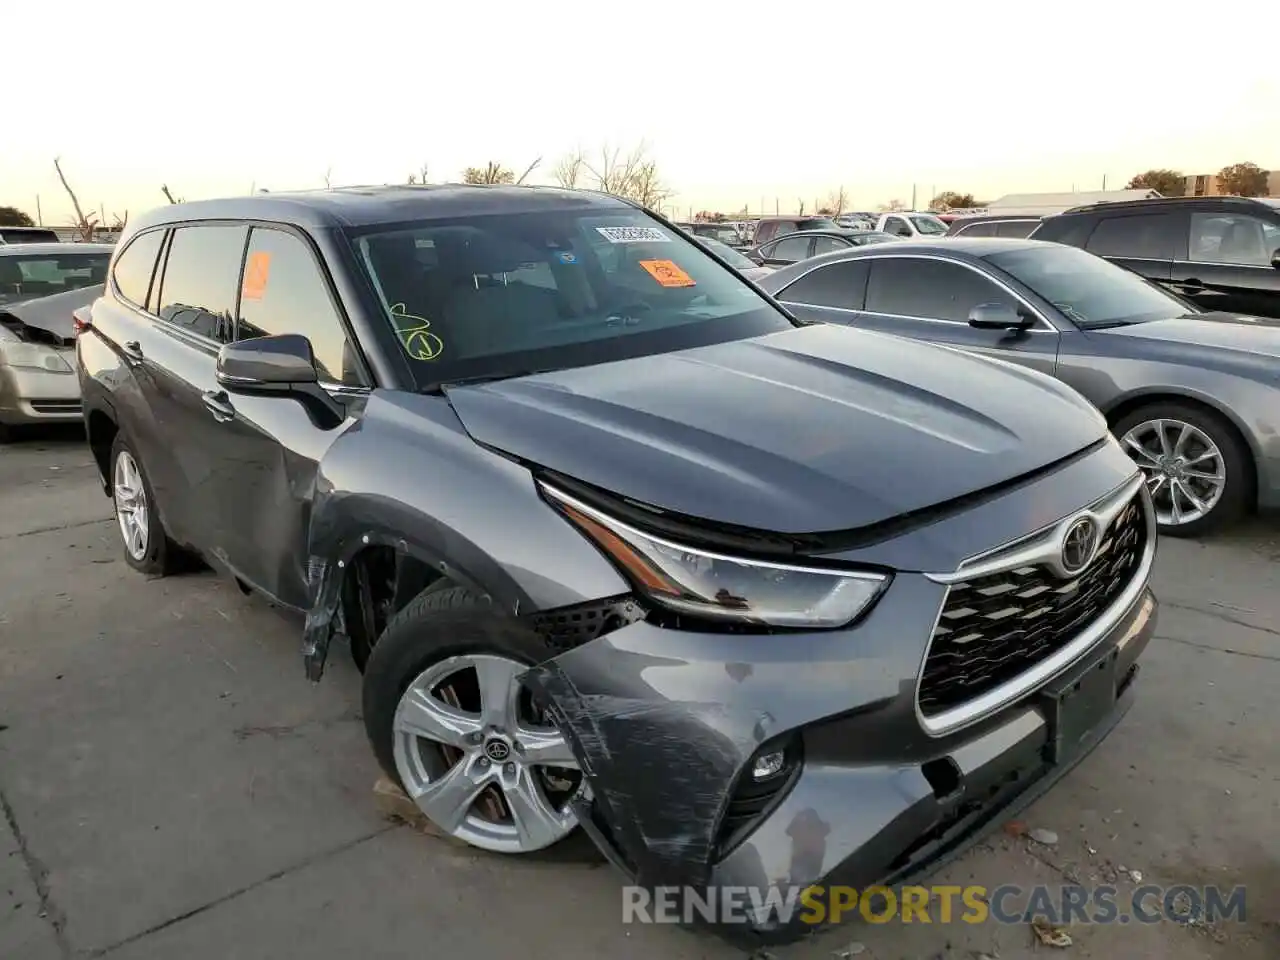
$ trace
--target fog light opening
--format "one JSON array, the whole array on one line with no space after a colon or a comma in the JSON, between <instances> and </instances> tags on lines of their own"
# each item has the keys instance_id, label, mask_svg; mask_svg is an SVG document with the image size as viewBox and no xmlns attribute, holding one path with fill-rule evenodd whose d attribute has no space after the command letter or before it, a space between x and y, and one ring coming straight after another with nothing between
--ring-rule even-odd
<instances>
[{"instance_id":1,"label":"fog light opening","mask_svg":"<svg viewBox=\"0 0 1280 960\"><path fill-rule=\"evenodd\" d=\"M757 782L767 780L783 772L786 766L786 755L784 750L778 750L758 755L754 760L751 772L752 779Z\"/></svg>"}]
</instances>

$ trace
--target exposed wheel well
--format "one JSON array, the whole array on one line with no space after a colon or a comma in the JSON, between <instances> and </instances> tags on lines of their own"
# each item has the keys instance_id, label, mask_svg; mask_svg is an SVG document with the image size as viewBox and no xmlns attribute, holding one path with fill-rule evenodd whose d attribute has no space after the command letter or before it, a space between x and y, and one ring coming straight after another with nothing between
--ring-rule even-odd
<instances>
[{"instance_id":1,"label":"exposed wheel well","mask_svg":"<svg viewBox=\"0 0 1280 960\"><path fill-rule=\"evenodd\" d=\"M89 445L100 472L104 485L110 481L110 457L118 426L108 414L100 410L94 410L90 415L87 422L87 432Z\"/></svg>"},{"instance_id":2,"label":"exposed wheel well","mask_svg":"<svg viewBox=\"0 0 1280 960\"><path fill-rule=\"evenodd\" d=\"M1159 404L1173 404L1197 410L1219 421L1239 444L1250 468L1248 476L1251 509L1256 507L1256 495L1258 476L1258 465L1254 451L1241 431L1231 418L1213 405L1198 399L1177 394L1148 394L1129 398L1106 412L1107 423L1113 428L1121 420L1138 409Z\"/></svg>"},{"instance_id":3,"label":"exposed wheel well","mask_svg":"<svg viewBox=\"0 0 1280 960\"><path fill-rule=\"evenodd\" d=\"M389 621L425 588L443 582L443 576L436 568L414 556L384 545L371 545L360 550L345 567L340 594L344 621L354 654L361 665Z\"/></svg>"}]
</instances>

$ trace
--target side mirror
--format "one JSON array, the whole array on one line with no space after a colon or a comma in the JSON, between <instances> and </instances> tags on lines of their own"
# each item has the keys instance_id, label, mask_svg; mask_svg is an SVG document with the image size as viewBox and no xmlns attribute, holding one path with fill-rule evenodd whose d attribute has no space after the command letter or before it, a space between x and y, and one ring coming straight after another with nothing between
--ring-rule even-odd
<instances>
[{"instance_id":1,"label":"side mirror","mask_svg":"<svg viewBox=\"0 0 1280 960\"><path fill-rule=\"evenodd\" d=\"M264 392L279 391L305 384L316 384L318 379L312 346L306 337L298 334L282 334L244 340L224 345L220 350L217 358L216 375L219 384L234 392Z\"/></svg>"},{"instance_id":2,"label":"side mirror","mask_svg":"<svg viewBox=\"0 0 1280 960\"><path fill-rule=\"evenodd\" d=\"M1280 248L1277 248L1273 253L1270 261L1273 268L1280 270Z\"/></svg>"},{"instance_id":3,"label":"side mirror","mask_svg":"<svg viewBox=\"0 0 1280 960\"><path fill-rule=\"evenodd\" d=\"M979 329L1008 330L1024 330L1033 325L1033 321L1025 316L1015 307L1006 303L986 303L974 307L969 313L968 322L970 326Z\"/></svg>"}]
</instances>

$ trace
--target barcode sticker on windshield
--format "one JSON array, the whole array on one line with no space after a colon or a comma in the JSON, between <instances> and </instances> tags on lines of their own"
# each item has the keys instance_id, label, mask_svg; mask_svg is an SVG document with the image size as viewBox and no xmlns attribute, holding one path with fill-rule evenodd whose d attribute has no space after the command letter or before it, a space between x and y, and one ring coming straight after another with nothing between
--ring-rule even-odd
<instances>
[{"instance_id":1,"label":"barcode sticker on windshield","mask_svg":"<svg viewBox=\"0 0 1280 960\"><path fill-rule=\"evenodd\" d=\"M653 227L597 227L596 230L608 241L615 244L627 243L670 242L670 238L662 231Z\"/></svg>"}]
</instances>

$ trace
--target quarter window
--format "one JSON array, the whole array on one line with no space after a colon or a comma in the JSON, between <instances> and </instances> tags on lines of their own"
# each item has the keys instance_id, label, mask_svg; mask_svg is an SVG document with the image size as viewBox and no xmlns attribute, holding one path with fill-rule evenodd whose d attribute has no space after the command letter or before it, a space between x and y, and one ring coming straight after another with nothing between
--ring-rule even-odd
<instances>
[{"instance_id":1,"label":"quarter window","mask_svg":"<svg viewBox=\"0 0 1280 960\"><path fill-rule=\"evenodd\" d=\"M931 319L967 323L970 312L978 305L1000 303L1017 308L1021 306L1013 297L993 282L972 269L949 262L911 257L892 257L873 259L866 294L866 311L875 313L912 318Z\"/></svg>"},{"instance_id":2,"label":"quarter window","mask_svg":"<svg viewBox=\"0 0 1280 960\"><path fill-rule=\"evenodd\" d=\"M1191 218L1189 256L1190 261L1259 266L1270 266L1272 253L1280 244L1280 231L1271 225L1251 216L1210 213L1193 213Z\"/></svg>"},{"instance_id":3,"label":"quarter window","mask_svg":"<svg viewBox=\"0 0 1280 960\"><path fill-rule=\"evenodd\" d=\"M1085 249L1099 256L1138 259L1161 260L1172 260L1175 255L1176 217L1171 214L1106 217L1100 221L1087 242Z\"/></svg>"},{"instance_id":4,"label":"quarter window","mask_svg":"<svg viewBox=\"0 0 1280 960\"><path fill-rule=\"evenodd\" d=\"M358 365L328 283L308 245L296 235L281 230L255 228L250 238L241 293L236 340L290 333L306 336L312 345L318 376L322 381L360 386L361 378Z\"/></svg>"},{"instance_id":5,"label":"quarter window","mask_svg":"<svg viewBox=\"0 0 1280 960\"><path fill-rule=\"evenodd\" d=\"M218 342L231 342L237 289L248 227L236 225L198 225L178 228L174 233L166 260L157 304L159 316L166 321Z\"/></svg>"},{"instance_id":6,"label":"quarter window","mask_svg":"<svg viewBox=\"0 0 1280 960\"><path fill-rule=\"evenodd\" d=\"M862 310L867 284L869 266L867 260L848 260L819 268L805 275L779 293L779 300L790 303L854 310Z\"/></svg>"},{"instance_id":7,"label":"quarter window","mask_svg":"<svg viewBox=\"0 0 1280 960\"><path fill-rule=\"evenodd\" d=\"M141 234L133 239L117 258L113 271L114 280L120 294L128 301L137 306L145 308L157 259L165 231L158 229Z\"/></svg>"}]
</instances>

